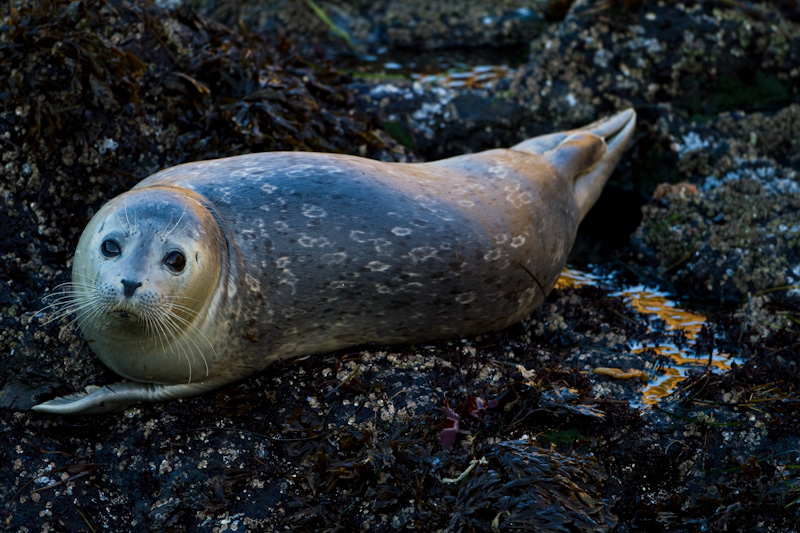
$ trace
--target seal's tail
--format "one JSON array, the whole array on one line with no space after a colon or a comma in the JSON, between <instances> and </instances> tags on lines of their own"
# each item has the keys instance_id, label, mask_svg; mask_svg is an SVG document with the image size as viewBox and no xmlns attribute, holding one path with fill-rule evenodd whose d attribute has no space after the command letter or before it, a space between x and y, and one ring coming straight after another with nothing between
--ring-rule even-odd
<instances>
[{"instance_id":1,"label":"seal's tail","mask_svg":"<svg viewBox=\"0 0 800 533\"><path fill-rule=\"evenodd\" d=\"M513 150L545 155L562 177L574 180L574 193L581 221L597 200L608 178L624 152L633 133L636 121L636 115L633 109L627 109L607 118L577 129L545 135L526 140L512 147Z\"/></svg>"}]
</instances>

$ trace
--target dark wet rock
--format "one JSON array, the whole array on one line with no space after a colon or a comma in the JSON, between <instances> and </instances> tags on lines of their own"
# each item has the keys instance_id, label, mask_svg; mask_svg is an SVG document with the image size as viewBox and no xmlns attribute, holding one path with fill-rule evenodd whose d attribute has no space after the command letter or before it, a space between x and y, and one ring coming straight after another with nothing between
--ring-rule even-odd
<instances>
[{"instance_id":1,"label":"dark wet rock","mask_svg":"<svg viewBox=\"0 0 800 533\"><path fill-rule=\"evenodd\" d=\"M504 48L525 49L530 41L545 29L547 16L557 15L558 8L548 1L521 2L514 0L457 0L439 3L417 0L349 0L344 2L310 1L289 2L265 0L242 3L223 0L193 0L187 2L204 14L232 27L241 22L252 31L265 35L282 35L291 40L299 42L303 53L333 59L342 59L354 53L372 57L377 60L397 61L400 55L413 61L414 54L423 51L447 51L443 56L466 53L471 57L491 57L492 53Z\"/></svg>"},{"instance_id":2,"label":"dark wet rock","mask_svg":"<svg viewBox=\"0 0 800 533\"><path fill-rule=\"evenodd\" d=\"M656 259L661 273L682 292L688 292L708 298L741 302L750 294L779 289L784 301L793 308L798 307L798 296L792 286L800 282L800 187L796 157L789 153L795 141L791 127L783 129L784 123L797 115L797 106L791 106L772 117L760 113L724 115L719 119L686 128L674 145L680 159L677 168L682 178L698 184L693 190L669 192L645 208L642 224L636 233L634 242L643 254ZM775 158L785 161L789 166L781 165Z\"/></svg>"},{"instance_id":3,"label":"dark wet rock","mask_svg":"<svg viewBox=\"0 0 800 533\"><path fill-rule=\"evenodd\" d=\"M788 7L782 11L745 11L733 5L725 9L703 4L694 7L672 2L647 3L616 11L589 3L578 2L564 21L551 27L532 42L528 61L500 78L474 87L459 88L444 84L419 84L415 89L423 94L414 109L410 109L405 90L392 96L386 89L375 95L386 115L394 114L393 120L406 124L424 157L432 158L477 149L468 143L480 131L488 132L476 140L488 140L488 146L501 146L508 136L526 137L582 124L625 107L636 106L640 116L640 138L647 139L633 155L638 168L653 166L652 172L632 178L627 185L650 193L659 182L674 179L670 163L676 160L658 125L662 122L685 124L693 118L702 119L733 110L779 110L798 98L800 50L791 39L794 12ZM476 114L495 119L474 125L462 122L457 103L468 98ZM506 115L491 113L493 108L513 111L513 121ZM390 80L377 83L390 86L397 83Z\"/></svg>"}]
</instances>

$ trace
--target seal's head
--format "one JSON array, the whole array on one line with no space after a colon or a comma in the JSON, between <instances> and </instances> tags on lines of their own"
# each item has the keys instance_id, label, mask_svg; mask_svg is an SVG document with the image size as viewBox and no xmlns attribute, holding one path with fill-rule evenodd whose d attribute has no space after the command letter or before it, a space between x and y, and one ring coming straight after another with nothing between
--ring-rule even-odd
<instances>
[{"instance_id":1,"label":"seal's head","mask_svg":"<svg viewBox=\"0 0 800 533\"><path fill-rule=\"evenodd\" d=\"M93 217L81 236L75 255L72 273L72 301L82 333L104 363L123 376L140 381L162 383L182 383L205 378L208 373L207 355L215 350L203 331L202 325L213 313L213 294L221 275L220 249L223 238L213 214L193 195L165 186L132 190L110 201Z\"/></svg>"}]
</instances>

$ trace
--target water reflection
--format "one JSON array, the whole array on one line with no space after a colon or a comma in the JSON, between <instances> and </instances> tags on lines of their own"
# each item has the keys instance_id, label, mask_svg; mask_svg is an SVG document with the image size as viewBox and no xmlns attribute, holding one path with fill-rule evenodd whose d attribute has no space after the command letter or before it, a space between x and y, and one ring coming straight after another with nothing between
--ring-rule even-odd
<instances>
[{"instance_id":1,"label":"water reflection","mask_svg":"<svg viewBox=\"0 0 800 533\"><path fill-rule=\"evenodd\" d=\"M511 72L511 68L504 66L486 65L472 67L467 69L453 69L444 73L430 74L413 74L412 78L423 83L437 83L454 89L459 88L481 88L492 82L505 76Z\"/></svg>"},{"instance_id":2,"label":"water reflection","mask_svg":"<svg viewBox=\"0 0 800 533\"><path fill-rule=\"evenodd\" d=\"M680 346L671 342L653 342L646 339L634 340L630 342L631 352L638 354L646 352L662 355L662 359L672 363L658 367L651 375L642 392L641 403L632 402L634 407L653 405L676 390L678 384L685 379L690 369L710 366L713 370L720 371L729 369L732 363L742 364L742 360L714 349L711 354L698 354L695 349L697 337L706 321L705 316L682 309L665 293L642 285L637 285L612 292L610 296L621 297L638 313L641 320L646 320L648 324L648 332L669 331L682 332L685 340ZM595 275L568 268L564 270L556 287L578 287L584 285L609 285L610 281ZM596 373L620 379L635 377L642 379L642 373L625 369L596 368Z\"/></svg>"}]
</instances>

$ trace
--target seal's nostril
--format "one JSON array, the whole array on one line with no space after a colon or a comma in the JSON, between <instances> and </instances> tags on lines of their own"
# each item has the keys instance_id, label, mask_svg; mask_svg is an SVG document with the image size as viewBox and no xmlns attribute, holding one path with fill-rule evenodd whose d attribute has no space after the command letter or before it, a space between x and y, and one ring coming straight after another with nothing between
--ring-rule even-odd
<instances>
[{"instance_id":1,"label":"seal's nostril","mask_svg":"<svg viewBox=\"0 0 800 533\"><path fill-rule=\"evenodd\" d=\"M123 279L121 282L124 287L124 294L126 298L132 297L135 291L138 287L142 286L142 282L135 282Z\"/></svg>"}]
</instances>

